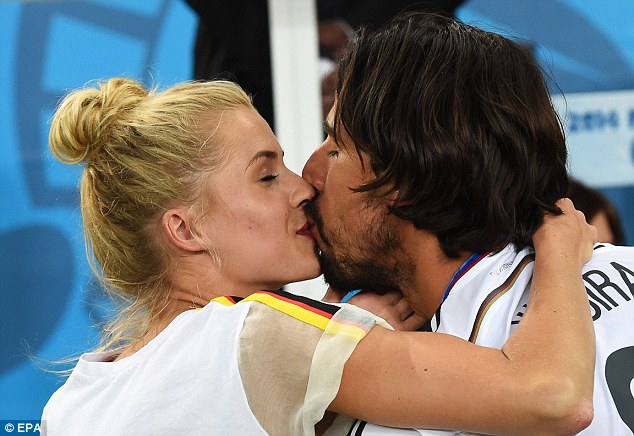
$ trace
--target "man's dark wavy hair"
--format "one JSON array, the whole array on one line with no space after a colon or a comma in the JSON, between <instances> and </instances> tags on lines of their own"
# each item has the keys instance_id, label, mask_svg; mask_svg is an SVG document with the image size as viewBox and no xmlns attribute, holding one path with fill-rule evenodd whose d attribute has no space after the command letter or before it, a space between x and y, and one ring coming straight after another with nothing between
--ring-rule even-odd
<instances>
[{"instance_id":1,"label":"man's dark wavy hair","mask_svg":"<svg viewBox=\"0 0 634 436\"><path fill-rule=\"evenodd\" d=\"M357 152L365 155L377 178L355 189L372 194L396 194L396 200L390 208L391 213L435 234L446 256L455 257L464 252L482 252L511 242L520 248L527 245L542 221L544 211L560 214L554 202L566 194L568 181L566 166L567 153L561 123L552 105L541 71L528 51L507 38L437 15L410 13L397 17L378 31L360 30L350 52L340 61L333 137L340 143L342 128L348 134Z\"/></svg>"}]
</instances>

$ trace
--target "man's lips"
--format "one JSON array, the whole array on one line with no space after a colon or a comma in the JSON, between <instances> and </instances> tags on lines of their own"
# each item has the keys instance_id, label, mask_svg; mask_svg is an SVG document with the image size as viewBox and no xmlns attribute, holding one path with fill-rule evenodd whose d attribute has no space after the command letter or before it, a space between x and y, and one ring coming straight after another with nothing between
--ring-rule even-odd
<instances>
[{"instance_id":1,"label":"man's lips","mask_svg":"<svg viewBox=\"0 0 634 436\"><path fill-rule=\"evenodd\" d=\"M302 236L311 237L309 238L314 239L314 237L312 231L312 225L308 222L306 222L296 233Z\"/></svg>"},{"instance_id":2,"label":"man's lips","mask_svg":"<svg viewBox=\"0 0 634 436\"><path fill-rule=\"evenodd\" d=\"M307 209L306 213L307 223L302 229L307 225L308 229L307 230L311 232L312 238L317 243L320 248L321 246L321 236L318 225L318 219L317 221ZM310 209L311 204L306 207Z\"/></svg>"}]
</instances>

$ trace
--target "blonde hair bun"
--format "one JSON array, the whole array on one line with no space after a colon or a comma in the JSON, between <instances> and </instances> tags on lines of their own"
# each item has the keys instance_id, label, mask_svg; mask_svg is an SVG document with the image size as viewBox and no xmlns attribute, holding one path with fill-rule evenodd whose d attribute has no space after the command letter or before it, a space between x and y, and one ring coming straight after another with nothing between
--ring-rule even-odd
<instances>
[{"instance_id":1,"label":"blonde hair bun","mask_svg":"<svg viewBox=\"0 0 634 436\"><path fill-rule=\"evenodd\" d=\"M80 183L81 210L89 263L105 290L115 297L118 313L103 331L103 349L119 348L143 336L162 311L172 289L176 255L169 248L162 229L162 214L171 207L185 207L190 211L194 220L202 219L212 206L209 193L209 175L218 170L227 157L230 144L220 135L214 135L221 123L224 112L236 108L254 109L248 96L237 84L221 81L180 83L161 91L153 88L149 91L141 84L130 79L114 78L71 92L60 104L53 118L49 136L51 150L60 161L71 164L85 162Z\"/></svg>"},{"instance_id":2,"label":"blonde hair bun","mask_svg":"<svg viewBox=\"0 0 634 436\"><path fill-rule=\"evenodd\" d=\"M74 164L82 162L89 163L92 157L101 150L109 143L118 143L120 138L116 137L126 133L126 117L148 94L147 89L139 82L129 79L116 77L92 86L76 90L68 94L61 102L53 118L49 135L49 146L56 158L67 164Z\"/></svg>"}]
</instances>

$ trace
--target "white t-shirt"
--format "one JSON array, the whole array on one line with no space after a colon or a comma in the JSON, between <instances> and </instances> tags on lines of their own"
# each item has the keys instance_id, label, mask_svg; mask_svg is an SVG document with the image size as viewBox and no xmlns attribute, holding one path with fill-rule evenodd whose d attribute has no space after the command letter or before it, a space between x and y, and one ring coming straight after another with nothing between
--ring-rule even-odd
<instances>
[{"instance_id":1,"label":"white t-shirt","mask_svg":"<svg viewBox=\"0 0 634 436\"><path fill-rule=\"evenodd\" d=\"M256 435L260 434L289 435L314 434L314 427L338 391L344 364L358 343L376 323L386 324L368 312L353 306L326 304L282 292L258 292L243 300L230 297L219 297L200 310L191 310L181 314L144 347L132 355L115 362L107 362L113 353L89 353L82 356L65 384L51 397L43 412L49 436L96 435ZM337 419L339 425L349 428L353 420Z\"/></svg>"},{"instance_id":2,"label":"white t-shirt","mask_svg":"<svg viewBox=\"0 0 634 436\"><path fill-rule=\"evenodd\" d=\"M618 247L607 244L596 245L593 257L582 270L594 321L597 345L594 396L594 418L592 424L579 434L586 436L631 436L634 432L634 247ZM508 246L495 255L485 256L473 263L453 285L447 297L431 321L432 330L457 336L483 346L501 348L521 320L528 301L533 270L533 253L529 248L516 253L514 246ZM355 423L349 434L357 436L408 435L466 435L470 432L402 429L387 428L359 421Z\"/></svg>"}]
</instances>

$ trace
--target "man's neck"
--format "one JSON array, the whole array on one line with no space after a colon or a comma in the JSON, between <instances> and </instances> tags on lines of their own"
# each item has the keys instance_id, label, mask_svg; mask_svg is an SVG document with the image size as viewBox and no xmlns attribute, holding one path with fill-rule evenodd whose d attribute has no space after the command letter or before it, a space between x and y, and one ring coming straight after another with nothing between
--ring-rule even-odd
<instances>
[{"instance_id":1,"label":"man's neck","mask_svg":"<svg viewBox=\"0 0 634 436\"><path fill-rule=\"evenodd\" d=\"M439 244L437 237L432 233L416 229L410 222L403 229L403 247L415 262L416 268L412 284L406 288L402 290L414 310L426 319L430 319L434 314L442 302L446 290L454 274L468 257L468 253L459 258L453 259L446 256Z\"/></svg>"}]
</instances>

